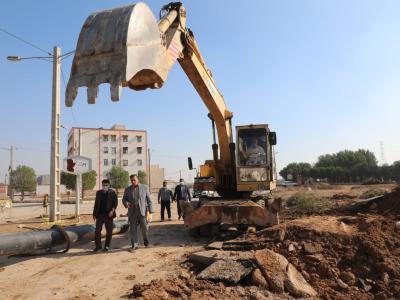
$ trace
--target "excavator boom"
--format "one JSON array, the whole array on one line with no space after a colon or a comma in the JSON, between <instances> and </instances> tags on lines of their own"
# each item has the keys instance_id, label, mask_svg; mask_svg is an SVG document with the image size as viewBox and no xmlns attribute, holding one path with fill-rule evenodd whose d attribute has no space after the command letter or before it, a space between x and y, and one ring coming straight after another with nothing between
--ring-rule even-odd
<instances>
[{"instance_id":1,"label":"excavator boom","mask_svg":"<svg viewBox=\"0 0 400 300\"><path fill-rule=\"evenodd\" d=\"M146 4L140 3L94 13L87 18L80 33L66 91L66 106L72 106L79 87L87 87L87 101L91 104L95 104L98 93L98 85L105 83L110 84L111 99L116 102L120 99L123 86L134 90L157 89L162 87L173 65L178 61L209 111L209 115L213 126L213 161L207 161L201 170L207 170L207 176L215 179L215 188L224 199L240 199L261 185L248 181L261 179L267 181L266 169L272 170L271 166L264 165L261 169L253 166L243 166L237 172L235 147L232 130L232 114L228 109L224 99L216 85L211 72L204 60L191 30L186 27L186 11L181 2L172 3L162 6L159 23ZM268 211L252 203L226 205L222 201L196 207L196 213L185 204L186 210L192 217L193 223L189 219L185 220L189 227L195 227L208 222L204 216L208 215L209 222L226 221L251 223L264 226L268 224L272 225L278 222L277 214ZM266 144L265 135L269 132L266 125L262 125L266 128L262 143ZM250 125L248 131L255 132L257 126ZM240 186L237 180L237 176L244 180ZM214 128L217 130L218 144L215 137ZM247 137L243 137L242 144L246 141Z\"/></svg>"}]
</instances>

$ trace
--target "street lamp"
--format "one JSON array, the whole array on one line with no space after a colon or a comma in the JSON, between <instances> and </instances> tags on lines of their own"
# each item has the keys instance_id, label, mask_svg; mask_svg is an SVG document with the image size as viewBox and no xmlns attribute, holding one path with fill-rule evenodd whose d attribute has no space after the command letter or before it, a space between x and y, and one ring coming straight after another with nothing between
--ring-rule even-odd
<instances>
[{"instance_id":1,"label":"street lamp","mask_svg":"<svg viewBox=\"0 0 400 300\"><path fill-rule=\"evenodd\" d=\"M46 57L31 57L7 56L7 59L11 61L18 61L32 59L38 59L47 60L52 59L53 65L52 90L52 106L51 129L51 143L50 166L50 214L49 218L51 222L62 219L60 209L61 204L60 200L60 177L61 173L60 166L60 82L61 60L61 49L58 47L54 47L53 54Z\"/></svg>"}]
</instances>

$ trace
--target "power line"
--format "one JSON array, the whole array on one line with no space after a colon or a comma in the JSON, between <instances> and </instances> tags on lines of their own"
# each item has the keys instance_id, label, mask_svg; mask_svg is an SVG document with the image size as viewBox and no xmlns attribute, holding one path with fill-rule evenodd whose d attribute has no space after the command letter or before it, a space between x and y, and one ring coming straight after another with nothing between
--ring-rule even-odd
<instances>
[{"instance_id":1,"label":"power line","mask_svg":"<svg viewBox=\"0 0 400 300\"><path fill-rule=\"evenodd\" d=\"M38 149L23 147L18 147L17 150L29 151L40 152L46 152L46 153L50 152L50 150Z\"/></svg>"},{"instance_id":2,"label":"power line","mask_svg":"<svg viewBox=\"0 0 400 300\"><path fill-rule=\"evenodd\" d=\"M65 90L66 88L66 82L63 70L61 66L60 67L61 71L61 75L64 87ZM75 117L74 112L72 107L70 107L70 109L74 123L76 124L74 125L78 125L78 123ZM70 55L74 52L76 51L71 51L71 54Z\"/></svg>"},{"instance_id":3,"label":"power line","mask_svg":"<svg viewBox=\"0 0 400 300\"><path fill-rule=\"evenodd\" d=\"M0 32L1 31L20 41L29 45L32 47L37 49L51 56L52 54L49 52L39 47L34 44L27 41L22 38L17 36L14 34L9 32L2 28L0 28Z\"/></svg>"},{"instance_id":4,"label":"power line","mask_svg":"<svg viewBox=\"0 0 400 300\"><path fill-rule=\"evenodd\" d=\"M61 76L63 81L64 87L65 90L66 88L66 83L63 70L62 67L60 67L61 71L61 75L63 76Z\"/></svg>"},{"instance_id":5,"label":"power line","mask_svg":"<svg viewBox=\"0 0 400 300\"><path fill-rule=\"evenodd\" d=\"M26 147L21 147L19 146L15 147L14 145L14 150L32 151L37 152L50 152L50 150L38 149ZM5 150L9 151L9 148L1 147L0 148L1 150Z\"/></svg>"},{"instance_id":6,"label":"power line","mask_svg":"<svg viewBox=\"0 0 400 300\"><path fill-rule=\"evenodd\" d=\"M61 58L61 60L63 60L69 57L76 52L74 51L76 50L71 50L73 51L70 51L60 56Z\"/></svg>"}]
</instances>

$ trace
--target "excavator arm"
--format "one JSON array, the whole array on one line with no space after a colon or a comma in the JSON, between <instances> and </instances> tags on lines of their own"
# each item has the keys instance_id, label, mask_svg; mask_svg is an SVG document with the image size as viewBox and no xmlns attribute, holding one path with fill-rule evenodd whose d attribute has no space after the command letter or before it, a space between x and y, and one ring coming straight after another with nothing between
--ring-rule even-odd
<instances>
[{"instance_id":1,"label":"excavator arm","mask_svg":"<svg viewBox=\"0 0 400 300\"><path fill-rule=\"evenodd\" d=\"M143 3L135 4L94 13L87 18L81 30L72 64L70 77L66 90L66 106L72 106L77 94L79 87L87 87L87 101L92 104L96 102L99 84L110 83L111 100L116 101L120 99L123 86L136 90L157 89L163 86L173 65L178 61L207 108L213 127L213 160L207 161L203 167L208 179L215 178L215 187L222 199L214 200L203 200L195 202L182 202L181 206L185 213L185 225L190 229L221 223L230 224L254 224L260 227L279 223L278 211L265 209L263 205L244 197L270 183L267 176L267 165L256 166L240 164L236 167L235 156L235 145L232 132L232 114L227 108L222 95L217 88L211 72L204 61L191 30L186 27L186 11L181 3L172 3L165 5L161 10L158 22L147 5ZM257 125L239 126L238 136L243 140L261 134L261 141L265 146L268 133L267 125ZM218 134L218 145L215 136L215 126ZM238 149L244 151L244 144Z\"/></svg>"},{"instance_id":2,"label":"excavator arm","mask_svg":"<svg viewBox=\"0 0 400 300\"><path fill-rule=\"evenodd\" d=\"M200 96L209 111L209 116L216 128L218 136L218 145L214 137L213 151L214 157L213 168L217 178L217 186L223 185L222 190L234 190L234 153L233 140L231 119L233 115L227 108L223 96L217 88L210 69L207 67L191 30L186 27L186 11L181 2L164 5L160 12L160 21L157 23L152 13L145 3L141 3L95 13L88 17L80 34L68 84L66 92L66 105L71 107L77 94L77 88L81 86L87 86L88 103L95 104L98 92L98 86L103 83L110 83L110 92L112 101L118 101L123 87L128 87L135 90L141 90L149 88L161 88L167 78L168 73L177 60Z\"/></svg>"},{"instance_id":3,"label":"excavator arm","mask_svg":"<svg viewBox=\"0 0 400 300\"><path fill-rule=\"evenodd\" d=\"M220 155L219 159L214 157L221 169L229 169L233 162L229 144L233 143L232 128L231 120L233 115L227 108L223 96L217 88L210 69L207 66L202 56L192 31L186 27L186 12L181 2L167 4L161 9L159 27L161 33L167 44L168 52L172 59L176 57L179 63L203 101L210 113L209 116L215 124L218 134L218 140L220 148ZM176 56L180 49L181 45L182 51Z\"/></svg>"}]
</instances>

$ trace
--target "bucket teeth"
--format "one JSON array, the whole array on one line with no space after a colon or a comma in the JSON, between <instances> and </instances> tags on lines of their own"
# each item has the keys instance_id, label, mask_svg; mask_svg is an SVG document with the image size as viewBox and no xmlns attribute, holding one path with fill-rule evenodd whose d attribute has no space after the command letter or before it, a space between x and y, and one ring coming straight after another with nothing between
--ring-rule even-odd
<instances>
[{"instance_id":1,"label":"bucket teeth","mask_svg":"<svg viewBox=\"0 0 400 300\"><path fill-rule=\"evenodd\" d=\"M110 88L111 100L116 101L120 100L122 87L126 86L134 90L144 90L148 88L161 88L167 78L168 73L175 61L171 59L166 46L160 36L160 32L156 18L149 7L141 2L135 4L94 13L88 17L81 30L76 48L66 93L66 106L72 106L79 87L87 87L87 102L93 105L96 101L99 85L109 82ZM182 49L180 40L176 39L178 49Z\"/></svg>"},{"instance_id":2,"label":"bucket teeth","mask_svg":"<svg viewBox=\"0 0 400 300\"><path fill-rule=\"evenodd\" d=\"M95 104L98 94L98 86L94 87L88 87L87 90L87 100L88 104Z\"/></svg>"},{"instance_id":3,"label":"bucket teeth","mask_svg":"<svg viewBox=\"0 0 400 300\"><path fill-rule=\"evenodd\" d=\"M121 96L122 88L122 86L120 85L111 84L110 87L111 100L114 101L119 101Z\"/></svg>"},{"instance_id":4,"label":"bucket teeth","mask_svg":"<svg viewBox=\"0 0 400 300\"><path fill-rule=\"evenodd\" d=\"M67 107L72 107L74 101L77 95L77 90L79 90L75 87L68 86L67 91L66 89L66 94L65 103Z\"/></svg>"}]
</instances>

